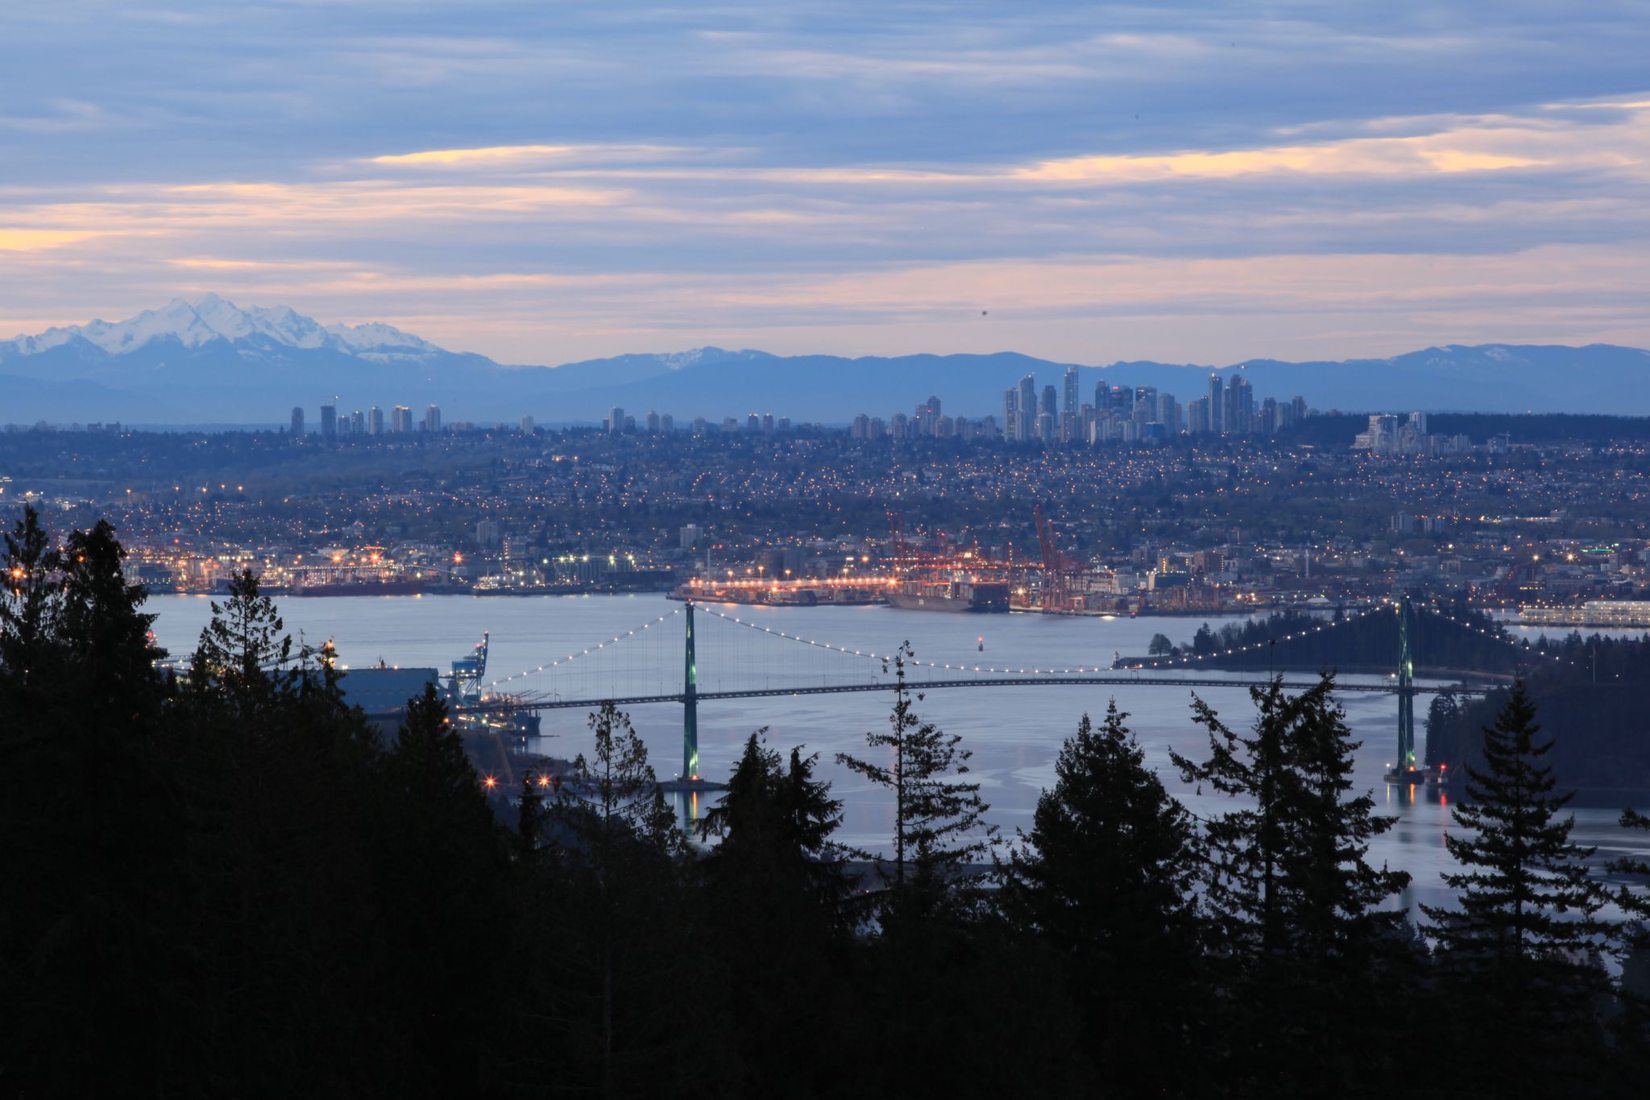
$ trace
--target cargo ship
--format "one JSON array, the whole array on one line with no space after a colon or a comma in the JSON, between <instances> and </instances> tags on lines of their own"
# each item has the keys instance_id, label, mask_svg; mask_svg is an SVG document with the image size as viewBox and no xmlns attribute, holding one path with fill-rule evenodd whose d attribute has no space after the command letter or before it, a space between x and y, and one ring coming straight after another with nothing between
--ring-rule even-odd
<instances>
[{"instance_id":1,"label":"cargo ship","mask_svg":"<svg viewBox=\"0 0 1650 1100\"><path fill-rule=\"evenodd\" d=\"M909 581L887 593L887 600L893 606L904 609L961 613L1007 613L1010 609L1010 587L1006 581Z\"/></svg>"},{"instance_id":2,"label":"cargo ship","mask_svg":"<svg viewBox=\"0 0 1650 1100\"><path fill-rule=\"evenodd\" d=\"M425 582L421 579L393 576L378 578L341 579L297 584L290 589L290 595L302 597L379 596L418 595L425 590Z\"/></svg>"}]
</instances>

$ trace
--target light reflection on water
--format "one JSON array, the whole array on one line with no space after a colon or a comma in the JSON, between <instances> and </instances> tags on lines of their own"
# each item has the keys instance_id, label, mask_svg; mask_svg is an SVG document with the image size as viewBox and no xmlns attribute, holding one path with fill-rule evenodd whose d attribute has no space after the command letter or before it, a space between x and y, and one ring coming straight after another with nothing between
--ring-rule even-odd
<instances>
[{"instance_id":1,"label":"light reflection on water","mask_svg":"<svg viewBox=\"0 0 1650 1100\"><path fill-rule=\"evenodd\" d=\"M288 631L313 643L334 639L343 663L446 667L489 631L492 639L489 680L568 656L682 607L659 596L529 597L424 596L285 599L280 604ZM1029 827L1038 794L1053 783L1056 753L1085 711L1097 720L1113 697L1165 785L1199 816L1219 813L1228 800L1189 789L1169 762L1169 748L1198 760L1206 755L1206 733L1190 721L1191 689L1140 685L1043 686L935 690L919 706L919 715L962 737L994 822L1006 837ZM1204 619L1194 618L1085 618L1030 615L955 615L877 607L719 608L777 631L883 654L909 639L920 661L1034 667L1109 664L1115 653L1143 655L1154 633L1185 643ZM751 730L768 726L770 745L784 753L797 743L820 755L819 772L846 806L842 842L875 851L886 847L893 811L885 794L835 763L836 753L865 754L864 734L887 723L889 695L870 692L707 701L699 706L701 775L725 779ZM1412 791L1387 785L1381 778L1394 750L1397 701L1387 694L1346 693L1341 698L1349 726L1361 740L1353 779L1398 823L1372 846L1372 860L1409 871L1415 880L1404 903L1444 904L1449 896L1438 875L1454 867L1444 848L1452 796L1429 787ZM604 694L612 684L641 677L664 691L681 690L682 618L676 614L597 658L511 683L576 697ZM779 687L804 669L843 667L854 659L762 636L701 615L697 624L700 685L736 667L743 678ZM1623 805L1650 806L1650 793L1585 791L1574 809L1576 842L1600 846L1600 860L1633 850L1650 856L1650 838L1621 831L1615 823ZM681 762L681 709L676 704L631 707L632 718L662 779L676 774ZM181 653L191 650L211 611L204 597L155 596L146 609L160 614L154 629L163 647ZM545 712L541 752L571 757L586 746L585 714L570 709ZM1252 707L1245 687L1198 688L1198 693L1236 728L1247 727ZM1209 616L1211 627L1243 618Z\"/></svg>"}]
</instances>

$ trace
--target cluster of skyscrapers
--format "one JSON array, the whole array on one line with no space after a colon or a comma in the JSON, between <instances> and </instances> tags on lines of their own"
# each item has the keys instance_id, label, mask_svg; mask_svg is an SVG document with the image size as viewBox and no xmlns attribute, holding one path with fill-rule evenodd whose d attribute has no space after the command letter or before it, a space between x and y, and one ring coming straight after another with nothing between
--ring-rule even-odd
<instances>
[{"instance_id":1,"label":"cluster of skyscrapers","mask_svg":"<svg viewBox=\"0 0 1650 1100\"><path fill-rule=\"evenodd\" d=\"M898 413L888 420L861 414L851 423L851 435L858 439L937 437L1001 438L1014 443L1077 444L1157 442L1182 435L1240 435L1279 432L1306 415L1306 404L1302 396L1284 403L1268 397L1257 406L1250 382L1240 375L1227 379L1211 373L1208 393L1182 406L1173 395L1159 392L1156 387L1097 384L1086 401L1079 368L1065 370L1063 391L1050 384L1039 389L1034 375L1027 374L1003 394L1002 424L993 415L975 420L942 415L940 398L932 396L909 415Z\"/></svg>"},{"instance_id":2,"label":"cluster of skyscrapers","mask_svg":"<svg viewBox=\"0 0 1650 1100\"><path fill-rule=\"evenodd\" d=\"M729 434L738 432L771 434L791 431L792 423L789 417L776 417L771 413L760 413L751 412L744 418L726 417L715 423L704 417L697 417L690 423L693 435L705 435L713 431ZM609 434L644 432L648 434L668 434L676 430L672 414L661 414L651 410L640 421L634 416L625 414L623 407L613 407L602 425Z\"/></svg>"},{"instance_id":3,"label":"cluster of skyscrapers","mask_svg":"<svg viewBox=\"0 0 1650 1100\"><path fill-rule=\"evenodd\" d=\"M378 436L386 434L385 416L381 408L374 406L364 412L359 409L341 417L336 406L329 404L320 406L319 434L326 440L334 440L346 436ZM442 421L440 407L431 403L416 426L409 406L397 405L392 407L387 430L389 434L411 433L418 430L434 433L441 431ZM295 441L305 436L306 426L305 411L300 405L291 409L290 436Z\"/></svg>"},{"instance_id":4,"label":"cluster of skyscrapers","mask_svg":"<svg viewBox=\"0 0 1650 1100\"><path fill-rule=\"evenodd\" d=\"M943 414L941 399L933 395L908 414L896 413L888 419L860 414L849 425L854 439L913 438L1003 439L1012 443L1081 444L1154 442L1189 435L1239 435L1280 432L1307 414L1304 397L1281 403L1269 397L1257 406L1250 383L1242 376L1209 375L1208 393L1185 404L1152 386L1095 385L1091 400L1085 400L1079 367L1065 369L1063 391L1050 384L1038 389L1035 375L1027 374L1003 393L1003 417L965 418ZM410 406L393 405L386 425L385 411L376 406L342 415L334 404L320 406L319 434L328 441L344 437L442 431L441 407L431 404L416 423ZM790 418L752 412L743 418L727 417L717 423L698 416L692 423L693 434L749 432L770 434L791 430ZM608 433L670 434L676 429L673 416L649 410L641 420L615 405L602 423ZM304 408L291 409L291 438L301 439L307 430ZM535 430L532 417L522 417L520 428L527 434ZM1385 440L1372 421L1372 439ZM454 424L459 431L470 425Z\"/></svg>"},{"instance_id":5,"label":"cluster of skyscrapers","mask_svg":"<svg viewBox=\"0 0 1650 1100\"><path fill-rule=\"evenodd\" d=\"M1004 393L1005 438L1014 442L1074 443L1139 442L1191 434L1240 435L1275 432L1288 427L1306 413L1304 397L1283 404L1269 397L1257 408L1252 386L1241 374L1227 379L1213 372L1209 378L1208 393L1189 402L1183 411L1177 399L1150 386L1095 385L1092 402L1083 402L1079 367L1069 367L1064 374L1063 404L1054 386L1044 386L1039 396L1034 375L1027 375Z\"/></svg>"},{"instance_id":6,"label":"cluster of skyscrapers","mask_svg":"<svg viewBox=\"0 0 1650 1100\"><path fill-rule=\"evenodd\" d=\"M634 416L627 415L622 407L614 406L603 424L608 433L645 431L650 434L671 433L674 429L674 417L670 414L659 414L651 409L639 423Z\"/></svg>"},{"instance_id":7,"label":"cluster of skyscrapers","mask_svg":"<svg viewBox=\"0 0 1650 1100\"><path fill-rule=\"evenodd\" d=\"M934 437L970 440L978 438L999 438L1001 434L994 417L988 416L980 420L942 415L940 397L933 396L915 407L911 415L896 413L888 420L863 414L856 416L850 426L851 438L872 440L887 438L901 439Z\"/></svg>"},{"instance_id":8,"label":"cluster of skyscrapers","mask_svg":"<svg viewBox=\"0 0 1650 1100\"><path fill-rule=\"evenodd\" d=\"M1463 435L1448 436L1429 432L1426 412L1412 412L1402 421L1394 414L1369 415L1367 431L1356 435L1353 450L1364 450L1377 455L1431 455L1463 452L1471 449L1471 442ZM1494 437L1487 446L1493 452L1506 450L1505 437Z\"/></svg>"}]
</instances>

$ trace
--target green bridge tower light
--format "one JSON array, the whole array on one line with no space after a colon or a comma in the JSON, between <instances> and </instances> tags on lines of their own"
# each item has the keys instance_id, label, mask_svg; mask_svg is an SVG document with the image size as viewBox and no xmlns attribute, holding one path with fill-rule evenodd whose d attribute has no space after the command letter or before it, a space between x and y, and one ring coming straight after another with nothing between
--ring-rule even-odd
<instances>
[{"instance_id":1,"label":"green bridge tower light","mask_svg":"<svg viewBox=\"0 0 1650 1100\"><path fill-rule=\"evenodd\" d=\"M699 778L699 758L697 728L696 663L693 603L689 600L686 604L686 634L683 700L683 759L682 780L696 782Z\"/></svg>"},{"instance_id":2,"label":"green bridge tower light","mask_svg":"<svg viewBox=\"0 0 1650 1100\"><path fill-rule=\"evenodd\" d=\"M1397 609L1399 620L1398 707L1398 749L1394 770L1400 773L1415 771L1416 766L1415 748L1413 662L1409 637L1410 605L1407 595L1400 599Z\"/></svg>"}]
</instances>

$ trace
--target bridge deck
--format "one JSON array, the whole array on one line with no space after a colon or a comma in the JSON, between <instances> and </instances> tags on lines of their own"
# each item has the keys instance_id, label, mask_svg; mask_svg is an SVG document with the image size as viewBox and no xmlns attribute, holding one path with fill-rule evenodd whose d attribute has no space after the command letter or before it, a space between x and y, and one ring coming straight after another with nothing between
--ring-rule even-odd
<instances>
[{"instance_id":1,"label":"bridge deck","mask_svg":"<svg viewBox=\"0 0 1650 1100\"><path fill-rule=\"evenodd\" d=\"M1270 681L1262 680L1104 675L1100 676L1028 678L983 678L963 680L907 681L905 686L910 693L953 688L980 687L1094 685L1102 686L1217 687L1264 687ZM491 713L564 709L594 709L606 702L627 706L660 703L683 703L686 699L682 693L621 696L609 698L549 699L491 702L456 708L457 713ZM697 691L696 698L700 701L723 699L774 697L861 692L890 692L897 686L892 681L818 687L805 686L731 691ZM1460 685L1414 685L1415 693L1483 694L1486 688ZM1335 691L1366 693L1393 693L1396 689L1392 684L1362 684L1336 683ZM1303 691L1316 686L1317 680L1297 682L1283 681L1284 690Z\"/></svg>"}]
</instances>

